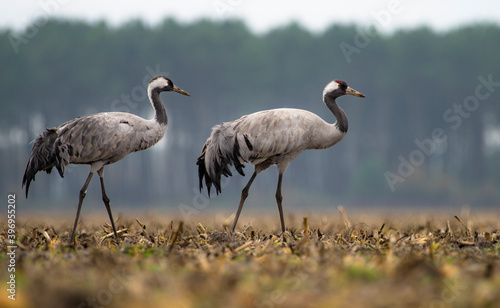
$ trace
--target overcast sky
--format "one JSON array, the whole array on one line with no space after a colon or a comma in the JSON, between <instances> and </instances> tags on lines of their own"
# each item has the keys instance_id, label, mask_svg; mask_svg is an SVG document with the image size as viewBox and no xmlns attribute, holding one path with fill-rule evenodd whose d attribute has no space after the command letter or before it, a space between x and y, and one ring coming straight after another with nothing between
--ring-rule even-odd
<instances>
[{"instance_id":1,"label":"overcast sky","mask_svg":"<svg viewBox=\"0 0 500 308\"><path fill-rule=\"evenodd\" d=\"M152 26L167 17L173 17L180 21L190 22L200 18L219 20L230 18L242 18L254 32L262 33L295 20L312 31L321 31L331 23L356 24L362 26L375 25L380 31L389 32L402 27L411 28L422 25L427 25L439 31L444 31L465 24L477 22L500 22L500 1L476 0L472 1L452 0L435 1L421 0L356 0L342 1L312 0L308 1L258 0L214 0L142 1L88 0L84 1L70 0L42 0L34 1L22 0L16 1L4 0L0 5L0 27L21 30L36 18L57 17L74 18L92 21L105 20L113 25L119 25L133 18L140 18Z\"/></svg>"}]
</instances>

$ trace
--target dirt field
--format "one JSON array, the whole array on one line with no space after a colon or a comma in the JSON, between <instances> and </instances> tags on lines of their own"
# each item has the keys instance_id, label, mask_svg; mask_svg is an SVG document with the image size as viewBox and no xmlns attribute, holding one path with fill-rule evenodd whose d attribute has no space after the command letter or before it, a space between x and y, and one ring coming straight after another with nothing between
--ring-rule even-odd
<instances>
[{"instance_id":1,"label":"dirt field","mask_svg":"<svg viewBox=\"0 0 500 308\"><path fill-rule=\"evenodd\" d=\"M286 216L287 233L278 232L279 215L252 215L244 212L233 237L226 233L233 217L213 216L185 221L166 215L124 215L118 219L117 226L121 239L117 244L111 235L106 214L91 218L84 214L77 231L77 249L68 246L72 219L31 218L17 223L16 276L16 301L8 300L8 257L7 226L3 224L0 236L2 254L0 263L3 286L0 291L0 307L7 307L285 307L500 307L500 217L498 212L472 215L462 213L417 215L405 214L379 216L371 214L344 214L337 212L326 215Z\"/></svg>"}]
</instances>

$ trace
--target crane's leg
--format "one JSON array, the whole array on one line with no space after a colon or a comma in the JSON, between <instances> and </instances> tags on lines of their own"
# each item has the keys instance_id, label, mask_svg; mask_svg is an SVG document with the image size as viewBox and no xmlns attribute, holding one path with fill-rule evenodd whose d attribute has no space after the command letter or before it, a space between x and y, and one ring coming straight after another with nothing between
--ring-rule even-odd
<instances>
[{"instance_id":1,"label":"crane's leg","mask_svg":"<svg viewBox=\"0 0 500 308\"><path fill-rule=\"evenodd\" d=\"M282 203L282 196L281 191L282 183L283 173L279 173L279 177L278 182L276 193L276 199L280 216L280 217L282 232L285 232L285 226L283 214Z\"/></svg>"},{"instance_id":2,"label":"crane's leg","mask_svg":"<svg viewBox=\"0 0 500 308\"><path fill-rule=\"evenodd\" d=\"M254 180L257 175L258 174L254 171L249 181L242 191L241 197L239 205L233 224L231 229L231 233L233 233L235 229L237 222L243 206L244 202L248 195L249 189L252 184Z\"/></svg>"},{"instance_id":3,"label":"crane's leg","mask_svg":"<svg viewBox=\"0 0 500 308\"><path fill-rule=\"evenodd\" d=\"M80 191L79 197L79 201L75 220L74 225L71 236L71 242L72 244L76 244L75 239L75 234L76 228L78 223L83 200L86 195L87 188L92 178L94 172L90 172L84 185Z\"/></svg>"},{"instance_id":4,"label":"crane's leg","mask_svg":"<svg viewBox=\"0 0 500 308\"><path fill-rule=\"evenodd\" d=\"M118 236L114 222L110 206L110 200L108 196L106 194L103 177L103 173L104 167L98 171L98 174L100 178L101 187L102 195L102 199L104 203L108 213L111 223L115 237L118 241Z\"/></svg>"}]
</instances>

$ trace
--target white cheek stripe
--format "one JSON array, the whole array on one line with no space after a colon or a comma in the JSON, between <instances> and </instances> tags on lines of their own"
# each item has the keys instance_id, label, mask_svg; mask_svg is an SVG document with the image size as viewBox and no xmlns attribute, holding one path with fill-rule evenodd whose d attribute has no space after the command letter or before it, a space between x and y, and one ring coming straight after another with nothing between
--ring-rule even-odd
<instances>
[{"instance_id":1,"label":"white cheek stripe","mask_svg":"<svg viewBox=\"0 0 500 308\"><path fill-rule=\"evenodd\" d=\"M149 84L148 88L152 88L150 89L157 88L161 88L167 86L169 84L167 80L163 78L157 78L150 84Z\"/></svg>"},{"instance_id":2,"label":"white cheek stripe","mask_svg":"<svg viewBox=\"0 0 500 308\"><path fill-rule=\"evenodd\" d=\"M152 103L152 93L153 89L158 88L162 88L168 85L169 83L166 79L162 78L157 78L149 84L147 90L149 99Z\"/></svg>"},{"instance_id":3,"label":"white cheek stripe","mask_svg":"<svg viewBox=\"0 0 500 308\"><path fill-rule=\"evenodd\" d=\"M323 93L323 97L328 93L333 91L339 88L339 86L337 82L333 81L331 81L324 89Z\"/></svg>"}]
</instances>

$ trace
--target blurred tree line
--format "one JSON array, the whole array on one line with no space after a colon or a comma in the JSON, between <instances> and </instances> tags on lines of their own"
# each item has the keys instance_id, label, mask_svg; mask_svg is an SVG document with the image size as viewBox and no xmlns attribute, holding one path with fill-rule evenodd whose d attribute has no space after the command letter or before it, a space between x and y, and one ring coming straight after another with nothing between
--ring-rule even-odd
<instances>
[{"instance_id":1,"label":"blurred tree line","mask_svg":"<svg viewBox=\"0 0 500 308\"><path fill-rule=\"evenodd\" d=\"M119 27L111 27L104 22L92 23L52 19L40 26L35 23L22 32L1 29L0 44L1 133L0 138L1 171L0 185L5 191L21 193L21 180L31 148L29 142L46 127L53 127L75 117L95 112L124 111L150 118L153 112L144 89L148 80L156 74L165 75L192 95L189 99L171 93L161 94L169 116L169 126L165 140L148 151L136 153L106 169L108 193L113 203L149 205L174 209L180 205L201 208L208 203L204 194L197 195L197 172L195 162L212 126L258 110L283 107L303 108L314 112L330 123L334 122L334 117L321 100L323 87L331 80L339 78L366 95L365 99L344 97L337 100L348 115L350 125L348 134L339 144L328 150L304 152L288 169L284 181L285 204L290 207L351 205L492 205L500 202L500 95L500 28L496 25L482 24L466 26L444 33L437 33L427 28L400 31L384 35L371 28L333 25L321 33L312 33L293 23L261 35L254 34L240 21L217 22L204 20L185 25L169 18L153 28L134 20ZM28 201L23 202L27 208L47 207L52 208L74 203L88 172L87 166L68 167L64 181L56 174L38 174ZM272 203L278 173L272 171L261 174L252 189L256 199ZM209 201L214 206L227 203L233 208L247 178L236 176L229 180L222 196ZM100 203L99 182L95 179L89 190L89 199Z\"/></svg>"}]
</instances>

